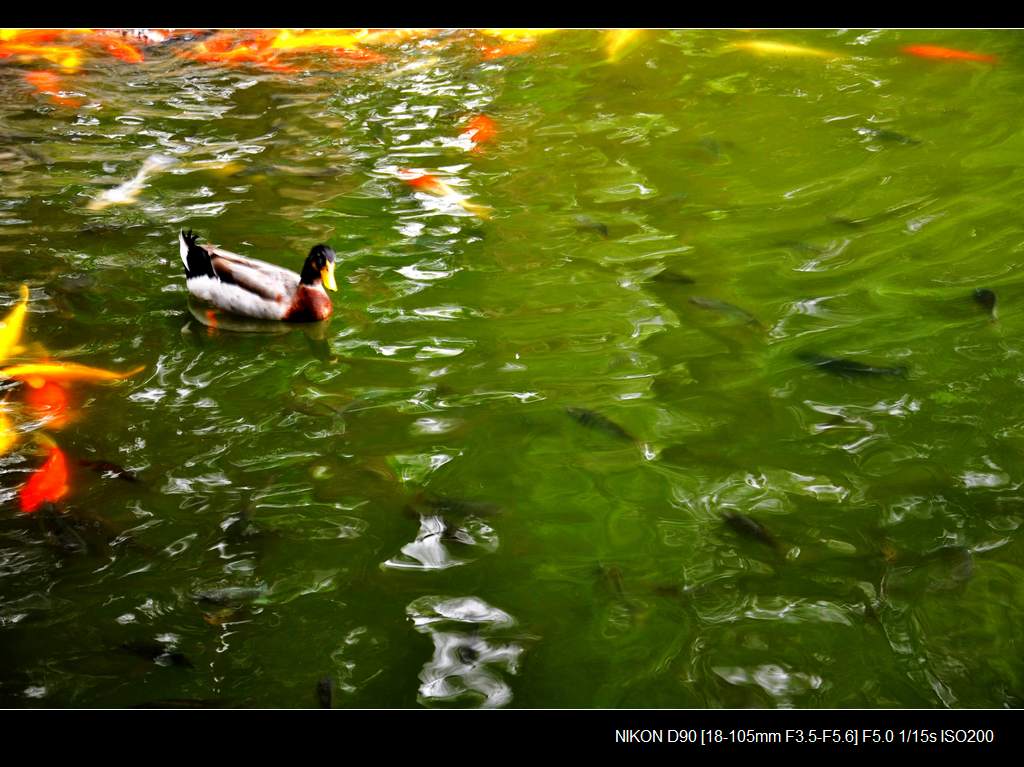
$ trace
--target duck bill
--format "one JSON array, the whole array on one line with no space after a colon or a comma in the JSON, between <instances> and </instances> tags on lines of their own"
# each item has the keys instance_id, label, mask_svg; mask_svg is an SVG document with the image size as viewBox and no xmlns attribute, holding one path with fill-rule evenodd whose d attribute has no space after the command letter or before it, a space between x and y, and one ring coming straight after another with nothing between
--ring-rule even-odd
<instances>
[{"instance_id":1,"label":"duck bill","mask_svg":"<svg viewBox=\"0 0 1024 767\"><path fill-rule=\"evenodd\" d=\"M329 262L321 271L321 276L323 284L328 290L337 291L337 286L334 274L335 265Z\"/></svg>"}]
</instances>

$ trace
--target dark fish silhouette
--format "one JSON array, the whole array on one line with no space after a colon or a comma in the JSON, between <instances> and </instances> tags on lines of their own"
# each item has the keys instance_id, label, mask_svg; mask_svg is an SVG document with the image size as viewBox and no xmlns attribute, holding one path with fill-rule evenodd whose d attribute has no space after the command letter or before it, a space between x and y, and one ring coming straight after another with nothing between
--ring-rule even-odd
<instances>
[{"instance_id":1,"label":"dark fish silhouette","mask_svg":"<svg viewBox=\"0 0 1024 767\"><path fill-rule=\"evenodd\" d=\"M84 460L79 460L79 465L89 468L102 475L124 480L129 482L138 483L140 480L136 474L117 464L108 461L100 460Z\"/></svg>"},{"instance_id":2,"label":"dark fish silhouette","mask_svg":"<svg viewBox=\"0 0 1024 767\"><path fill-rule=\"evenodd\" d=\"M996 295L991 289L976 289L973 293L973 297L974 301L983 307L987 312L992 320L997 319L996 308L996 304L997 300Z\"/></svg>"},{"instance_id":3,"label":"dark fish silhouette","mask_svg":"<svg viewBox=\"0 0 1024 767\"><path fill-rule=\"evenodd\" d=\"M829 223L850 228L859 228L872 221L872 217L869 217L854 219L844 216L839 216L831 215L826 217L826 219Z\"/></svg>"},{"instance_id":4,"label":"dark fish silhouette","mask_svg":"<svg viewBox=\"0 0 1024 767\"><path fill-rule=\"evenodd\" d=\"M227 701L215 699L164 699L132 705L132 708L141 709L205 709L224 708L230 705Z\"/></svg>"},{"instance_id":5,"label":"dark fish silhouette","mask_svg":"<svg viewBox=\"0 0 1024 767\"><path fill-rule=\"evenodd\" d=\"M333 694L333 680L329 677L323 677L317 683L316 689L317 697L320 707L329 709L332 708Z\"/></svg>"},{"instance_id":6,"label":"dark fish silhouette","mask_svg":"<svg viewBox=\"0 0 1024 767\"><path fill-rule=\"evenodd\" d=\"M225 587L196 592L191 596L196 601L222 605L236 604L253 600L268 593L266 587Z\"/></svg>"},{"instance_id":7,"label":"dark fish silhouette","mask_svg":"<svg viewBox=\"0 0 1024 767\"><path fill-rule=\"evenodd\" d=\"M420 514L436 515L469 516L487 517L501 513L502 509L499 505L487 502L466 500L457 498L433 495L425 492L420 492L413 499L411 503L413 510Z\"/></svg>"},{"instance_id":8,"label":"dark fish silhouette","mask_svg":"<svg viewBox=\"0 0 1024 767\"><path fill-rule=\"evenodd\" d=\"M780 545L767 529L757 521L747 516L737 512L725 511L722 515L723 520L728 526L741 535L769 546L777 551Z\"/></svg>"},{"instance_id":9,"label":"dark fish silhouette","mask_svg":"<svg viewBox=\"0 0 1024 767\"><path fill-rule=\"evenodd\" d=\"M610 594L620 599L625 599L625 593L623 583L623 577L621 569L615 565L608 566L601 564L598 567L598 573L604 586Z\"/></svg>"},{"instance_id":10,"label":"dark fish silhouette","mask_svg":"<svg viewBox=\"0 0 1024 767\"><path fill-rule=\"evenodd\" d=\"M119 647L121 651L156 662L161 665L169 665L181 667L194 668L193 664L184 654L169 649L166 645L155 641L140 640L122 643Z\"/></svg>"},{"instance_id":11,"label":"dark fish silhouette","mask_svg":"<svg viewBox=\"0 0 1024 767\"><path fill-rule=\"evenodd\" d=\"M883 367L871 366L852 360L840 358L835 358L808 352L797 354L797 358L827 372L844 377L865 376L906 376L907 368L903 366L895 367Z\"/></svg>"},{"instance_id":12,"label":"dark fish silhouette","mask_svg":"<svg viewBox=\"0 0 1024 767\"><path fill-rule=\"evenodd\" d=\"M689 284L695 284L695 280L687 275L673 271L667 268L652 277L653 281L658 283L678 285Z\"/></svg>"},{"instance_id":13,"label":"dark fish silhouette","mask_svg":"<svg viewBox=\"0 0 1024 767\"><path fill-rule=\"evenodd\" d=\"M635 442L635 438L623 428L603 415L587 409L572 407L566 407L565 412L582 426L596 430L621 440Z\"/></svg>"},{"instance_id":14,"label":"dark fish silhouette","mask_svg":"<svg viewBox=\"0 0 1024 767\"><path fill-rule=\"evenodd\" d=\"M855 129L858 134L878 140L893 143L897 143L907 145L918 145L922 141L895 131L887 129L880 129L861 127Z\"/></svg>"},{"instance_id":15,"label":"dark fish silhouette","mask_svg":"<svg viewBox=\"0 0 1024 767\"><path fill-rule=\"evenodd\" d=\"M593 232L598 234L606 240L609 236L609 232L606 225L586 215L579 215L575 217L576 224L575 229L579 232Z\"/></svg>"},{"instance_id":16,"label":"dark fish silhouette","mask_svg":"<svg viewBox=\"0 0 1024 767\"><path fill-rule=\"evenodd\" d=\"M750 313L743 309L732 304L714 299L706 298L692 295L689 299L690 303L701 308L716 311L742 319L745 323L760 328L764 328L759 320Z\"/></svg>"}]
</instances>

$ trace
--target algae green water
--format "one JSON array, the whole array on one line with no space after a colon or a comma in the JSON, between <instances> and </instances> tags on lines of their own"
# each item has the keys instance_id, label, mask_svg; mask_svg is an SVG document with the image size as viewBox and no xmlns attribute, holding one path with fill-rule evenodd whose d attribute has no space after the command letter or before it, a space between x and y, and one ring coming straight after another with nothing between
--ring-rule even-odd
<instances>
[{"instance_id":1,"label":"algae green water","mask_svg":"<svg viewBox=\"0 0 1024 767\"><path fill-rule=\"evenodd\" d=\"M63 105L25 86L26 64L6 58L0 92L0 313L12 311L22 282L31 288L22 359L52 358L140 374L116 384L68 386L71 417L61 429L32 414L24 385L5 384L4 415L20 438L0 460L0 704L13 707L317 706L317 681L330 677L335 707L1019 707L1024 699L1024 545L1021 534L1024 360L1022 38L1016 31L654 31L609 62L601 31L546 34L529 50L491 60L453 31L394 47L383 63L291 73L198 63L155 48L140 65L96 57L63 87L82 104ZM313 243L328 242L339 254L334 318L317 332L247 333L208 327L187 296L176 244L180 227L231 250L297 269ZM45 433L69 456L69 491L56 510L23 514L18 498L44 458L36 434ZM179 160L147 180L135 204L90 210L89 200L132 177L154 153ZM493 212L488 219L403 182L398 169L425 170ZM842 58L761 55L729 44L762 39L844 54ZM997 61L920 58L902 52L915 43L987 53ZM478 113L493 119L497 133L476 148L459 134ZM973 295L982 288L997 295L995 319Z\"/></svg>"}]
</instances>

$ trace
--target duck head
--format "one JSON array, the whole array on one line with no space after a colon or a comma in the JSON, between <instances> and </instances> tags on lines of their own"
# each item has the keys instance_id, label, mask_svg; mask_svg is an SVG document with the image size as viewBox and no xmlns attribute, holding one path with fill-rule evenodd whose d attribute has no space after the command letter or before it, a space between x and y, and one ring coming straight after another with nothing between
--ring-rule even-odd
<instances>
[{"instance_id":1,"label":"duck head","mask_svg":"<svg viewBox=\"0 0 1024 767\"><path fill-rule=\"evenodd\" d=\"M315 285L317 281L321 281L326 289L337 292L337 286L334 275L336 256L335 252L329 247L321 243L312 248L303 265L300 283L306 285Z\"/></svg>"}]
</instances>

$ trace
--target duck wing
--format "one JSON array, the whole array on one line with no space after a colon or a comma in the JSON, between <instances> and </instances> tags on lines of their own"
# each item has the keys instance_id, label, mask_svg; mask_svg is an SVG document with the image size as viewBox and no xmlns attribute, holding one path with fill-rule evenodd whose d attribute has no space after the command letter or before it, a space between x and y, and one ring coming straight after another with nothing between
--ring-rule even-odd
<instances>
[{"instance_id":1,"label":"duck wing","mask_svg":"<svg viewBox=\"0 0 1024 767\"><path fill-rule=\"evenodd\" d=\"M205 246L211 257L211 264L217 278L226 283L235 284L247 291L270 300L279 301L294 292L300 282L300 275L294 272L274 265L209 246Z\"/></svg>"}]
</instances>

